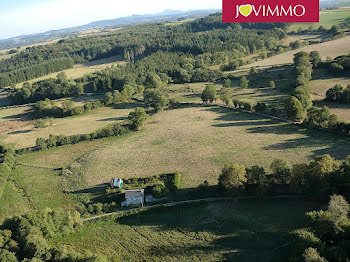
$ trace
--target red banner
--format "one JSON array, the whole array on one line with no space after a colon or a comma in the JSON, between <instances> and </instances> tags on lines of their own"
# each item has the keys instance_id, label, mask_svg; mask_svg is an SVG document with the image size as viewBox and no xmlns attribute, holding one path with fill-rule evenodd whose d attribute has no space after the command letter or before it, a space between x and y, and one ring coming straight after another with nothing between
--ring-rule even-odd
<instances>
[{"instance_id":1,"label":"red banner","mask_svg":"<svg viewBox=\"0 0 350 262\"><path fill-rule=\"evenodd\" d=\"M319 0L248 0L223 0L223 23L264 22L274 23L279 22L319 22Z\"/></svg>"}]
</instances>

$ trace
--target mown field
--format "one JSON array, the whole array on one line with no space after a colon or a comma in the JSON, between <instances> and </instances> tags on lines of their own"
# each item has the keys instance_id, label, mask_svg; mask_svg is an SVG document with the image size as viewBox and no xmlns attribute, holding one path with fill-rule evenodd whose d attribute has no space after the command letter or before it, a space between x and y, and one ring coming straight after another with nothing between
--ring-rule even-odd
<instances>
[{"instance_id":1,"label":"mown field","mask_svg":"<svg viewBox=\"0 0 350 262\"><path fill-rule=\"evenodd\" d=\"M305 212L315 209L319 204L297 201L285 201L272 200L268 201L244 201L236 203L228 202L220 202L179 207L157 209L127 217L94 221L93 223L88 222L74 233L53 240L52 243L60 245L68 245L80 251L89 251L95 254L103 254L116 261L231 261L260 262L287 261L289 252L290 232L302 225Z\"/></svg>"},{"instance_id":2,"label":"mown field","mask_svg":"<svg viewBox=\"0 0 350 262\"><path fill-rule=\"evenodd\" d=\"M30 147L35 145L35 142L38 137L48 138L50 134L60 135L58 134L69 135L90 133L97 129L117 121L122 121L126 119L129 113L137 107L142 105L138 103L126 103L111 107L107 107L96 109L83 115L61 118L50 118L45 120L47 126L43 128L34 128L35 121L32 118L29 107L0 110L0 121L1 125L0 132L0 141L11 144L14 144L16 148Z\"/></svg>"},{"instance_id":3,"label":"mown field","mask_svg":"<svg viewBox=\"0 0 350 262\"><path fill-rule=\"evenodd\" d=\"M332 134L319 131L302 129L292 125L275 122L269 119L246 113L242 113L218 107L203 107L199 106L172 110L167 110L152 117L142 131L119 138L110 139L104 146L94 149L78 159L74 164L75 168L83 177L86 185L79 189L93 188L109 182L111 177L145 177L168 172L179 171L183 177L182 183L184 187L196 187L206 179L212 184L217 184L217 179L224 164L232 162L239 163L249 166L257 164L267 167L274 158L283 157L287 159L292 163L305 161L317 155L330 154L340 160L350 154L349 140ZM57 156L55 150L52 154L49 149L45 153L44 158L50 158L53 153ZM24 163L31 163L33 159L23 158ZM40 163L44 163L45 159L36 159Z\"/></svg>"}]
</instances>

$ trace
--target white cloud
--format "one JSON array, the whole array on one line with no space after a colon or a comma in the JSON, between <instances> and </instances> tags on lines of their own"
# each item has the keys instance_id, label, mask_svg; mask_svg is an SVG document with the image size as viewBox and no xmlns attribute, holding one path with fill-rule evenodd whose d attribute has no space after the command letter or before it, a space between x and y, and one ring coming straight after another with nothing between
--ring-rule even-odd
<instances>
[{"instance_id":1,"label":"white cloud","mask_svg":"<svg viewBox=\"0 0 350 262\"><path fill-rule=\"evenodd\" d=\"M6 14L0 15L0 38L38 32L43 32L48 30L57 29L85 24L93 21L113 18L135 14L144 14L160 12L166 9L179 10L193 10L215 8L221 8L221 0L176 0L170 1L164 0L162 1L156 0L76 0L55 0L55 1L25 8L19 8Z\"/></svg>"}]
</instances>

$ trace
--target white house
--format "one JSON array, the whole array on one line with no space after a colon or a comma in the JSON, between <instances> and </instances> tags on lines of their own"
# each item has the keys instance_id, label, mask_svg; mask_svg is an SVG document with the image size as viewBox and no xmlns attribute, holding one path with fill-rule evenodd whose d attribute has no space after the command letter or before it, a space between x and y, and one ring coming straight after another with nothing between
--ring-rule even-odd
<instances>
[{"instance_id":1,"label":"white house","mask_svg":"<svg viewBox=\"0 0 350 262\"><path fill-rule=\"evenodd\" d=\"M110 186L112 189L115 188L122 188L123 186L123 180L119 178L113 178L111 181Z\"/></svg>"},{"instance_id":2,"label":"white house","mask_svg":"<svg viewBox=\"0 0 350 262\"><path fill-rule=\"evenodd\" d=\"M125 193L125 202L124 200L121 204L122 206L139 205L143 205L144 203L144 189L137 189L135 190L127 190Z\"/></svg>"}]
</instances>

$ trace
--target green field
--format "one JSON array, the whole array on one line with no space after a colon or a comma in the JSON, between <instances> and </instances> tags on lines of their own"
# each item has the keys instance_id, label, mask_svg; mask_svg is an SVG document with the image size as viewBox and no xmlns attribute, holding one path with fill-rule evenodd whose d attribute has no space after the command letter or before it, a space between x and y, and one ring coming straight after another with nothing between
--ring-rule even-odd
<instances>
[{"instance_id":1,"label":"green field","mask_svg":"<svg viewBox=\"0 0 350 262\"><path fill-rule=\"evenodd\" d=\"M206 179L212 185L217 184L218 177L225 163L239 163L247 166L258 165L268 168L273 159L283 157L293 164L297 162L304 162L317 155L330 154L337 159L341 160L350 154L350 140L328 133L320 131L301 129L293 125L276 122L253 114L243 113L214 106L206 107L199 106L164 111L153 116L141 131L120 137L113 137L59 147L21 155L17 157L18 166L15 173L6 189L10 194L0 201L6 201L7 205L14 204L17 198L21 198L25 200L18 210L9 210L4 214L11 215L30 209L50 207L51 208L72 208L81 201L93 202L104 194L105 187L112 177L120 177L124 178L152 176L158 174L179 171L182 176L182 188L189 188L196 187ZM61 169L67 167L73 171L73 176L69 178L61 175ZM74 194L66 194L66 190Z\"/></svg>"},{"instance_id":2,"label":"green field","mask_svg":"<svg viewBox=\"0 0 350 262\"><path fill-rule=\"evenodd\" d=\"M124 137L111 139L104 146L88 152L75 163L76 169L84 176L86 186L81 189L94 187L108 182L111 177L123 177L123 178L152 176L157 174L178 171L183 175L183 187L195 187L206 179L212 184L217 184L217 179L224 164L231 162L243 164L249 166L257 164L267 167L274 158L283 157L287 159L292 163L305 161L317 155L324 154L330 154L340 160L350 154L349 140L324 132L301 129L290 124L284 124L251 114L238 112L218 107L189 107L175 110L167 110L152 117L142 131ZM50 157L51 153L47 150L46 157Z\"/></svg>"},{"instance_id":3,"label":"green field","mask_svg":"<svg viewBox=\"0 0 350 262\"><path fill-rule=\"evenodd\" d=\"M300 29L298 28L304 29L308 29L310 26L314 28L318 28L321 25L327 28L329 28L334 25L339 25L345 23L349 23L350 15L350 8L348 7L343 7L345 8L341 8L334 10L324 10L320 12L320 22L318 23L296 23L291 26L290 31L294 31Z\"/></svg>"},{"instance_id":4,"label":"green field","mask_svg":"<svg viewBox=\"0 0 350 262\"><path fill-rule=\"evenodd\" d=\"M127 217L94 221L94 223L87 223L75 232L52 241L55 245L68 245L80 251L89 251L95 254L103 254L118 261L217 261L274 262L287 261L290 241L290 231L301 226L306 212L318 206L318 204L298 201L273 201L243 201L238 203L226 202L219 202L207 204L193 205L185 207L162 208Z\"/></svg>"}]
</instances>

